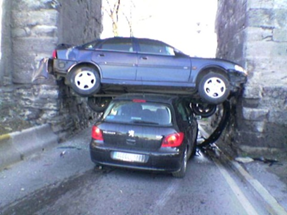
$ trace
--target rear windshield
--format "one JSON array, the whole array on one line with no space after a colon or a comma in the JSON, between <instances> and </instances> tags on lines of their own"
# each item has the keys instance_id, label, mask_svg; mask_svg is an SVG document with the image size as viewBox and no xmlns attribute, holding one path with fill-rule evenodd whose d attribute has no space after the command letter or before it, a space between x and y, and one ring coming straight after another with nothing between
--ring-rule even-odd
<instances>
[{"instance_id":1,"label":"rear windshield","mask_svg":"<svg viewBox=\"0 0 287 215\"><path fill-rule=\"evenodd\" d=\"M119 122L128 123L143 124L166 125L171 125L171 112L169 107L163 104L155 103L148 103L134 102L122 101L120 102L111 102L104 115L104 121L111 122Z\"/></svg>"}]
</instances>

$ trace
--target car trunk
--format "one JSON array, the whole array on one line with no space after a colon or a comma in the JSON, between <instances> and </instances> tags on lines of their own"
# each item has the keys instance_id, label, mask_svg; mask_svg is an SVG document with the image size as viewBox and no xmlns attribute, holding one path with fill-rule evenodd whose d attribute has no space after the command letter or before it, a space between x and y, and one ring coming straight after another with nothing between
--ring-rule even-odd
<instances>
[{"instance_id":1,"label":"car trunk","mask_svg":"<svg viewBox=\"0 0 287 215\"><path fill-rule=\"evenodd\" d=\"M147 125L131 124L113 123L109 123L105 122L99 126L103 133L103 137L105 146L121 148L126 149L148 151L154 151L158 150L161 146L163 138L167 135L175 132L173 128L169 127L155 126Z\"/></svg>"}]
</instances>

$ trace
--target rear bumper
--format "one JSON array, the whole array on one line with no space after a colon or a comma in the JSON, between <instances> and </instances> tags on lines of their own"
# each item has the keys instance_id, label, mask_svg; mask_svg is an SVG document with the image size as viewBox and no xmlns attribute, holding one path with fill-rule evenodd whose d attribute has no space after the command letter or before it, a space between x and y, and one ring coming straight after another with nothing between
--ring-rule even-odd
<instances>
[{"instance_id":1,"label":"rear bumper","mask_svg":"<svg viewBox=\"0 0 287 215\"><path fill-rule=\"evenodd\" d=\"M162 152L158 151L154 152L138 151L126 149L110 148L111 147L96 146L90 143L90 152L91 160L96 164L111 166L127 168L143 170L159 171L170 172L174 172L179 170L181 165L182 157L183 156L181 150L174 149L173 152L168 152L164 151ZM131 153L143 155L146 157L145 162L130 162L118 160L113 159L111 155L114 151L121 152Z\"/></svg>"},{"instance_id":2,"label":"rear bumper","mask_svg":"<svg viewBox=\"0 0 287 215\"><path fill-rule=\"evenodd\" d=\"M69 60L57 59L53 59L52 62L53 71L51 72L58 74L58 75L62 75L65 76L71 69L72 68L76 65L77 62L75 61Z\"/></svg>"}]
</instances>

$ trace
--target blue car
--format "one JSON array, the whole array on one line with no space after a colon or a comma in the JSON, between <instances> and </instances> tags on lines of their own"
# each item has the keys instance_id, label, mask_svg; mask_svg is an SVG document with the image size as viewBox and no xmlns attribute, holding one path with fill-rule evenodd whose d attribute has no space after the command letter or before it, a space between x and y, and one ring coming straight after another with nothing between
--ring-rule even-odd
<instances>
[{"instance_id":1,"label":"blue car","mask_svg":"<svg viewBox=\"0 0 287 215\"><path fill-rule=\"evenodd\" d=\"M53 57L48 60L48 72L54 75L58 78L64 77L66 82L78 95L90 97L90 103L94 103L99 106L107 104L113 96L125 93L143 93L147 92L171 94L189 96L195 99L197 103L215 104L219 104L226 100L232 93L237 91L247 80L247 73L242 67L235 63L220 59L198 58L188 56L175 48L161 41L149 39L130 37L113 37L115 38L99 39L80 46L59 45L53 53Z\"/></svg>"}]
</instances>

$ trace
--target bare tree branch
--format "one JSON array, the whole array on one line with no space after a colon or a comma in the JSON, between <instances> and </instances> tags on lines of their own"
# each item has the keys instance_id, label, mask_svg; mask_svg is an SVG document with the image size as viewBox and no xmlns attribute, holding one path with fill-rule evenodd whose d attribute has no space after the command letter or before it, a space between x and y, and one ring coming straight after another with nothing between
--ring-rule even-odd
<instances>
[{"instance_id":1,"label":"bare tree branch","mask_svg":"<svg viewBox=\"0 0 287 215\"><path fill-rule=\"evenodd\" d=\"M111 4L111 0L106 0L107 4L107 6L105 7L103 7L103 9L107 14L110 18L112 23L112 29L114 37L119 35L118 29L119 27L119 16L122 15L125 19L128 25L130 33L130 36L133 36L134 32L133 31L133 26L134 22L140 22L148 19L152 17L153 16L149 15L140 19L136 20L134 20L133 13L134 9L136 9L136 5L134 1L132 0L129 1L129 4L127 2L127 0L125 1L124 2L127 3L127 4L123 5L121 4L123 4L123 1L120 0L114 0ZM129 8L129 12L128 14L128 10L124 10L120 9L121 7L122 6L125 8L125 5L131 7Z\"/></svg>"}]
</instances>

